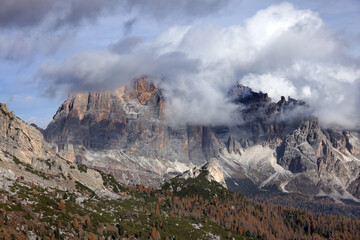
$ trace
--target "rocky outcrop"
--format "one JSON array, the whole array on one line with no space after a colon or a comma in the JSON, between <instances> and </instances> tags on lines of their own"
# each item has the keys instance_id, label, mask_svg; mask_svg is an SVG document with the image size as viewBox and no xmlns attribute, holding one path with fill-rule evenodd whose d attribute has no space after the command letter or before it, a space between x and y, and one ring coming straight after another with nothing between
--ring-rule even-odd
<instances>
[{"instance_id":1,"label":"rocky outcrop","mask_svg":"<svg viewBox=\"0 0 360 240\"><path fill-rule=\"evenodd\" d=\"M31 163L34 159L39 158L46 159L50 157L54 157L55 153L51 153L46 150L48 144L44 141L43 136L35 127L29 125L20 119L15 116L13 112L9 111L9 110L5 104L0 103L0 148L3 153L7 153L11 155L16 157L22 161L26 163Z\"/></svg>"},{"instance_id":2,"label":"rocky outcrop","mask_svg":"<svg viewBox=\"0 0 360 240\"><path fill-rule=\"evenodd\" d=\"M358 178L360 170L360 162L347 148L346 136L341 137L333 131L322 130L317 118L313 117L300 123L299 127L287 135L282 143L277 149L277 153L278 163L286 169L297 175L285 188L292 192L292 186L298 186L307 181L306 190L298 191L306 194L306 191L310 191L309 194L324 192L327 194L339 193L341 195L345 194L350 184ZM329 136L338 136L338 141L333 137ZM302 180L298 180L301 176Z\"/></svg>"},{"instance_id":3,"label":"rocky outcrop","mask_svg":"<svg viewBox=\"0 0 360 240\"><path fill-rule=\"evenodd\" d=\"M101 173L95 170L86 168L80 170L79 167L73 164L61 157L51 149L49 145L44 139L42 134L37 128L26 123L16 116L9 110L5 104L0 103L0 182L2 182L1 188L6 188L10 185L17 179L45 187L56 188L65 191L75 191L77 182L83 184L99 194L113 195L112 190L105 187Z\"/></svg>"},{"instance_id":4,"label":"rocky outcrop","mask_svg":"<svg viewBox=\"0 0 360 240\"><path fill-rule=\"evenodd\" d=\"M203 167L199 167L197 166L186 171L182 174L177 177L182 178L186 179L185 180L190 178L194 178L198 177L203 170L207 171L206 179L211 182L211 181L215 181L222 185L223 187L227 188L224 177L223 173L219 160L215 158L211 158Z\"/></svg>"},{"instance_id":5,"label":"rocky outcrop","mask_svg":"<svg viewBox=\"0 0 360 240\"><path fill-rule=\"evenodd\" d=\"M203 168L204 169L208 171L207 179L211 182L211 181L215 181L219 183L227 189L223 173L219 160L218 160L215 158L211 158L208 162Z\"/></svg>"}]
</instances>

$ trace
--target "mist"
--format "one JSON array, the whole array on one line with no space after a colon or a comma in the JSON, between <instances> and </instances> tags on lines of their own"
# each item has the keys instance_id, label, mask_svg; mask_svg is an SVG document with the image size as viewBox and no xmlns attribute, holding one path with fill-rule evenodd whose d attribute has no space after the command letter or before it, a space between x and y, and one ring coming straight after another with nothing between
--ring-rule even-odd
<instances>
[{"instance_id":1,"label":"mist","mask_svg":"<svg viewBox=\"0 0 360 240\"><path fill-rule=\"evenodd\" d=\"M224 27L216 25L201 25L197 26L179 25L172 27L150 40L139 37L129 37L100 50L87 51L79 53L62 61L46 61L37 71L36 78L45 95L63 97L76 92L106 90L121 86L138 77L145 76L162 87L166 102L166 118L170 125L182 124L229 125L238 123L240 119L235 113L239 107L232 103L227 94L230 88L239 82L250 87L255 91L267 92L276 102L282 96L289 96L306 101L325 127L355 128L360 126L360 120L357 107L360 103L360 70L359 59L348 54L346 43L339 37L338 33L330 30L316 12L296 9L291 3L281 3L259 11L253 16L238 24Z\"/></svg>"}]
</instances>

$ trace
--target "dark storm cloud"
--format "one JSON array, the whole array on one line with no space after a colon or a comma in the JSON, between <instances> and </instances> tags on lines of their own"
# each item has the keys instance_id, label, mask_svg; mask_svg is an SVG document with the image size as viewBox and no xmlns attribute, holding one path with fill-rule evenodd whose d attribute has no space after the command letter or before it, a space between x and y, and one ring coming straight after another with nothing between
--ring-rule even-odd
<instances>
[{"instance_id":1,"label":"dark storm cloud","mask_svg":"<svg viewBox=\"0 0 360 240\"><path fill-rule=\"evenodd\" d=\"M200 17L208 15L218 11L227 4L230 0L156 0L154 1L142 0L66 0L62 1L52 0L0 0L0 26L4 28L20 28L37 26L48 21L48 27L57 29L62 27L78 25L85 21L94 21L104 13L119 13L117 14L130 13L127 11L133 11L137 16L129 20L124 23L125 32L130 30L137 18L146 15L159 20L166 18L175 18Z\"/></svg>"},{"instance_id":2,"label":"dark storm cloud","mask_svg":"<svg viewBox=\"0 0 360 240\"><path fill-rule=\"evenodd\" d=\"M36 25L40 23L49 13L54 10L54 6L56 2L55 0L30 0L32 1L26 0L0 0L0 25L2 28L7 27L26 27Z\"/></svg>"},{"instance_id":3,"label":"dark storm cloud","mask_svg":"<svg viewBox=\"0 0 360 240\"><path fill-rule=\"evenodd\" d=\"M164 18L185 17L193 18L194 17L203 17L217 12L229 4L230 0L156 0L152 1L144 0L128 0L127 5L129 9L137 11L143 15L147 15L159 20L163 20Z\"/></svg>"},{"instance_id":4,"label":"dark storm cloud","mask_svg":"<svg viewBox=\"0 0 360 240\"><path fill-rule=\"evenodd\" d=\"M104 0L100 1L96 0L66 0L62 1L50 0L0 0L0 25L4 28L18 28L38 26L48 20L51 27L61 27L67 25L76 25L87 19L96 19L104 10L112 8L119 1L113 0Z\"/></svg>"}]
</instances>

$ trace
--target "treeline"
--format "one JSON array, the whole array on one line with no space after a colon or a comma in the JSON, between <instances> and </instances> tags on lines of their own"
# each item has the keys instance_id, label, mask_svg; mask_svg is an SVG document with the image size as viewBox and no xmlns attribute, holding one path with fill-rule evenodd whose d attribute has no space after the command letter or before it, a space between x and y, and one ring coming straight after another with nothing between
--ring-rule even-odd
<instances>
[{"instance_id":1,"label":"treeline","mask_svg":"<svg viewBox=\"0 0 360 240\"><path fill-rule=\"evenodd\" d=\"M192 196L175 196L173 192L164 189L161 191L140 185L140 186L127 187L130 192L143 193L157 198L156 204L150 209L144 210L154 214L170 214L170 216L191 217L200 221L210 221L219 225L230 233L261 239L360 239L360 220L331 215L317 214L300 210L290 207L279 206L263 202L254 201L237 194L226 191L223 195L212 199L206 199L196 194Z\"/></svg>"},{"instance_id":2,"label":"treeline","mask_svg":"<svg viewBox=\"0 0 360 240\"><path fill-rule=\"evenodd\" d=\"M109 199L100 197L85 187L78 188L78 192L65 192L58 189L43 188L32 183L26 183L21 180L15 182L11 189L14 194L0 191L0 239L26 239L30 232L37 235L39 239L157 239L202 239L218 237L222 239L310 239L360 239L360 220L331 215L317 214L297 209L249 199L239 194L232 193L215 182L208 182L202 173L197 179L174 179L164 185L162 189L157 189L141 185L121 187L121 191L118 199ZM81 203L77 201L83 199Z\"/></svg>"}]
</instances>

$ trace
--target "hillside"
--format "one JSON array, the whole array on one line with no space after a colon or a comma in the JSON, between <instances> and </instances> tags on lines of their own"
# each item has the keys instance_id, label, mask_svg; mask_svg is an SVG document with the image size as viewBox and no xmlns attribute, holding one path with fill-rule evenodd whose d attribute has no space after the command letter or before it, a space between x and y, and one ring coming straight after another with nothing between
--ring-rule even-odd
<instances>
[{"instance_id":1,"label":"hillside","mask_svg":"<svg viewBox=\"0 0 360 240\"><path fill-rule=\"evenodd\" d=\"M166 182L161 189L149 187L143 185L125 186L118 183L113 176L80 164L72 163L56 155L43 139L38 129L25 123L1 104L0 127L6 131L1 131L0 188L0 236L4 239L115 239L121 238L134 239L294 239L359 239L360 220L330 215L319 215L289 207L284 207L264 202L258 202L229 191L222 185L223 181L218 160L212 159L209 164L181 175ZM43 160L44 155L49 158Z\"/></svg>"},{"instance_id":2,"label":"hillside","mask_svg":"<svg viewBox=\"0 0 360 240\"><path fill-rule=\"evenodd\" d=\"M259 239L359 239L360 221L331 215L318 215L288 207L283 207L251 200L229 191L216 182L209 182L206 178L207 173L204 169L197 178L181 179L174 179L165 184L161 190L141 185L124 187L118 197L113 200L101 197L85 186L80 184L75 191L62 191L58 189L43 188L36 184L26 182L21 179L13 182L6 190L2 190L0 200L1 213L0 218L0 234L6 239L83 239L116 239L120 238L133 239Z\"/></svg>"}]
</instances>

